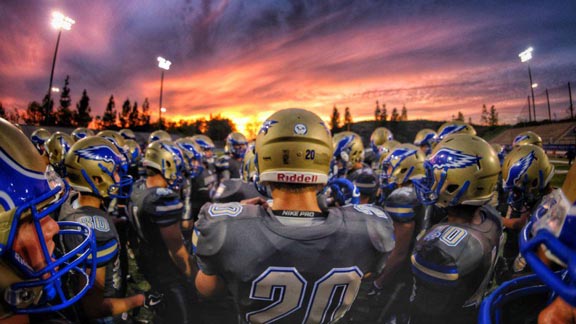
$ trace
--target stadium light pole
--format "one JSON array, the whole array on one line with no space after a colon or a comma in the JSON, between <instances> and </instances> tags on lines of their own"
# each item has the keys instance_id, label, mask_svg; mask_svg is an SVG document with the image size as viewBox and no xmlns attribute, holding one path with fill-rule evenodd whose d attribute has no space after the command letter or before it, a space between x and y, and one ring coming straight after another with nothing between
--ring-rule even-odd
<instances>
[{"instance_id":1,"label":"stadium light pole","mask_svg":"<svg viewBox=\"0 0 576 324\"><path fill-rule=\"evenodd\" d=\"M159 125L158 128L162 130L162 120L161 118L163 110L165 111L165 109L162 105L163 90L164 70L168 71L170 68L171 62L168 60L164 58L159 56L157 59L158 61L158 66L161 70L161 81L160 88L159 109L159 122L158 120Z\"/></svg>"},{"instance_id":2,"label":"stadium light pole","mask_svg":"<svg viewBox=\"0 0 576 324\"><path fill-rule=\"evenodd\" d=\"M532 58L533 47L529 47L518 55L519 56L522 63L527 62L530 86L532 103L532 107L533 111L534 121L536 121L535 102L534 89L535 87L532 78L531 70L529 62Z\"/></svg>"},{"instance_id":3,"label":"stadium light pole","mask_svg":"<svg viewBox=\"0 0 576 324\"><path fill-rule=\"evenodd\" d=\"M51 24L54 28L58 30L58 33L56 45L54 53L49 82L48 92L48 96L47 105L50 105L51 97L51 93L53 89L52 85L56 59L62 32L62 30L71 30L72 25L76 22L71 18L66 16L59 12L52 12L52 19Z\"/></svg>"}]
</instances>

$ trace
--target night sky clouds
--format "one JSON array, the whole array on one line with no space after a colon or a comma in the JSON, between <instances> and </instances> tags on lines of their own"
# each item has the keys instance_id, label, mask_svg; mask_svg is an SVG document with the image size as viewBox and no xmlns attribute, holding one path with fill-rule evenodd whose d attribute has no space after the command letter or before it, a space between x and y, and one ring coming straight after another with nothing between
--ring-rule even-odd
<instances>
[{"instance_id":1,"label":"night sky clouds","mask_svg":"<svg viewBox=\"0 0 576 324\"><path fill-rule=\"evenodd\" d=\"M559 117L564 117L568 98L565 84L576 81L576 2L570 0L548 1L411 1L401 0L379 1L293 1L239 0L229 1L169 0L111 1L4 0L0 5L0 99L4 106L24 109L30 100L40 100L47 90L51 62L57 34L50 26L51 10L60 10L77 21L72 30L63 32L56 66L54 86L62 86L66 74L70 75L73 103L78 100L84 88L88 89L94 114L101 114L110 94L114 94L118 108L126 98L140 102L147 96L154 112L158 104L160 71L156 64L156 56L164 56L173 62L172 69L165 74L164 103L169 118L196 118L220 113L243 124L254 118L262 119L275 110L295 106L313 109L327 118L333 105L351 107L355 120L371 118L376 100L387 104L387 108L407 106L410 118L448 119L459 111L477 123L482 104L495 105L504 121L515 122L524 107L529 90L526 64L520 64L517 54L529 46L536 48L531 63L538 94L546 88L554 89L553 106ZM544 96L537 96L538 117L544 118Z\"/></svg>"}]
</instances>

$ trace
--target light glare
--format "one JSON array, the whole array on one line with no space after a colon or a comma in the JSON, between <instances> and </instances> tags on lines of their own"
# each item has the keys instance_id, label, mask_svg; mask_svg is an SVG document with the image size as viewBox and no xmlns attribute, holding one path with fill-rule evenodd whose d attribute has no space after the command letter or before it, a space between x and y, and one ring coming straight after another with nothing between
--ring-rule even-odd
<instances>
[{"instance_id":1,"label":"light glare","mask_svg":"<svg viewBox=\"0 0 576 324\"><path fill-rule=\"evenodd\" d=\"M530 47L529 48L522 52L518 55L520 57L521 61L521 62L525 62L530 60L532 57L532 53L533 49L534 48Z\"/></svg>"},{"instance_id":2,"label":"light glare","mask_svg":"<svg viewBox=\"0 0 576 324\"><path fill-rule=\"evenodd\" d=\"M66 16L59 12L53 12L52 15L52 26L56 29L60 29L71 30L72 25L76 23L75 22L72 18Z\"/></svg>"},{"instance_id":3,"label":"light glare","mask_svg":"<svg viewBox=\"0 0 576 324\"><path fill-rule=\"evenodd\" d=\"M170 68L171 62L168 60L162 57L159 57L157 58L158 62L158 67L159 67L165 70L169 70Z\"/></svg>"}]
</instances>

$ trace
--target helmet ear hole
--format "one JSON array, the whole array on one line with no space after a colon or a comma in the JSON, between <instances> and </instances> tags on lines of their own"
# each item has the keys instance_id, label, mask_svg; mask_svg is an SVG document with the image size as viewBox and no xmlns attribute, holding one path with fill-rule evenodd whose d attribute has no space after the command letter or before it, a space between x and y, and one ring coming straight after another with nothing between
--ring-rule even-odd
<instances>
[{"instance_id":1,"label":"helmet ear hole","mask_svg":"<svg viewBox=\"0 0 576 324\"><path fill-rule=\"evenodd\" d=\"M103 180L101 176L95 175L93 176L92 177L93 182L97 185L103 182Z\"/></svg>"},{"instance_id":2,"label":"helmet ear hole","mask_svg":"<svg viewBox=\"0 0 576 324\"><path fill-rule=\"evenodd\" d=\"M457 184L451 184L447 186L446 191L447 193L451 194L455 192L460 186Z\"/></svg>"}]
</instances>

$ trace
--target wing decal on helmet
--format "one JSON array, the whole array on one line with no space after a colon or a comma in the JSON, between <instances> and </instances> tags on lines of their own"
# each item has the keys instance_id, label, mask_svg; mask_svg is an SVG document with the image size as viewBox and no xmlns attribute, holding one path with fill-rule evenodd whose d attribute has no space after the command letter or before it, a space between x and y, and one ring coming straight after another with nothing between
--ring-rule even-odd
<instances>
[{"instance_id":1,"label":"wing decal on helmet","mask_svg":"<svg viewBox=\"0 0 576 324\"><path fill-rule=\"evenodd\" d=\"M166 148L165 149L173 154L175 161L178 165L183 163L183 159L182 158L181 153L178 148L172 145L166 144L167 143L162 143L162 147Z\"/></svg>"},{"instance_id":2,"label":"wing decal on helmet","mask_svg":"<svg viewBox=\"0 0 576 324\"><path fill-rule=\"evenodd\" d=\"M475 164L482 158L472 155L466 154L461 151L448 148L443 148L438 150L434 155L430 157L429 162L435 169L449 169L464 168Z\"/></svg>"},{"instance_id":3,"label":"wing decal on helmet","mask_svg":"<svg viewBox=\"0 0 576 324\"><path fill-rule=\"evenodd\" d=\"M337 144L337 146L335 150L334 151L334 156L335 156L339 157L341 152L345 150L349 150L354 138L353 134L349 136L346 136L341 139Z\"/></svg>"},{"instance_id":4,"label":"wing decal on helmet","mask_svg":"<svg viewBox=\"0 0 576 324\"><path fill-rule=\"evenodd\" d=\"M506 184L509 186L514 186L519 179L526 173L528 169L532 164L535 159L535 152L531 151L529 154L521 158L512 166L510 168L508 172Z\"/></svg>"},{"instance_id":5,"label":"wing decal on helmet","mask_svg":"<svg viewBox=\"0 0 576 324\"><path fill-rule=\"evenodd\" d=\"M103 161L109 163L117 163L123 160L123 157L115 153L113 149L107 146L103 145L99 145L95 146L91 146L81 149L75 151L74 153L79 157L90 160Z\"/></svg>"},{"instance_id":6,"label":"wing decal on helmet","mask_svg":"<svg viewBox=\"0 0 576 324\"><path fill-rule=\"evenodd\" d=\"M391 154L385 159L384 163L390 163L392 159L393 158L397 159L398 162L395 164L397 165L408 157L417 153L416 150L411 149L407 148L400 148L393 151L393 154Z\"/></svg>"},{"instance_id":7,"label":"wing decal on helmet","mask_svg":"<svg viewBox=\"0 0 576 324\"><path fill-rule=\"evenodd\" d=\"M449 125L443 129L442 133L437 136L442 139L448 135L455 133L460 131L466 127L466 125Z\"/></svg>"},{"instance_id":8,"label":"wing decal on helmet","mask_svg":"<svg viewBox=\"0 0 576 324\"><path fill-rule=\"evenodd\" d=\"M274 126L273 125L278 123L278 121L272 120L266 120L263 124L258 133L258 134L262 133L267 134L268 131L270 127Z\"/></svg>"}]
</instances>

